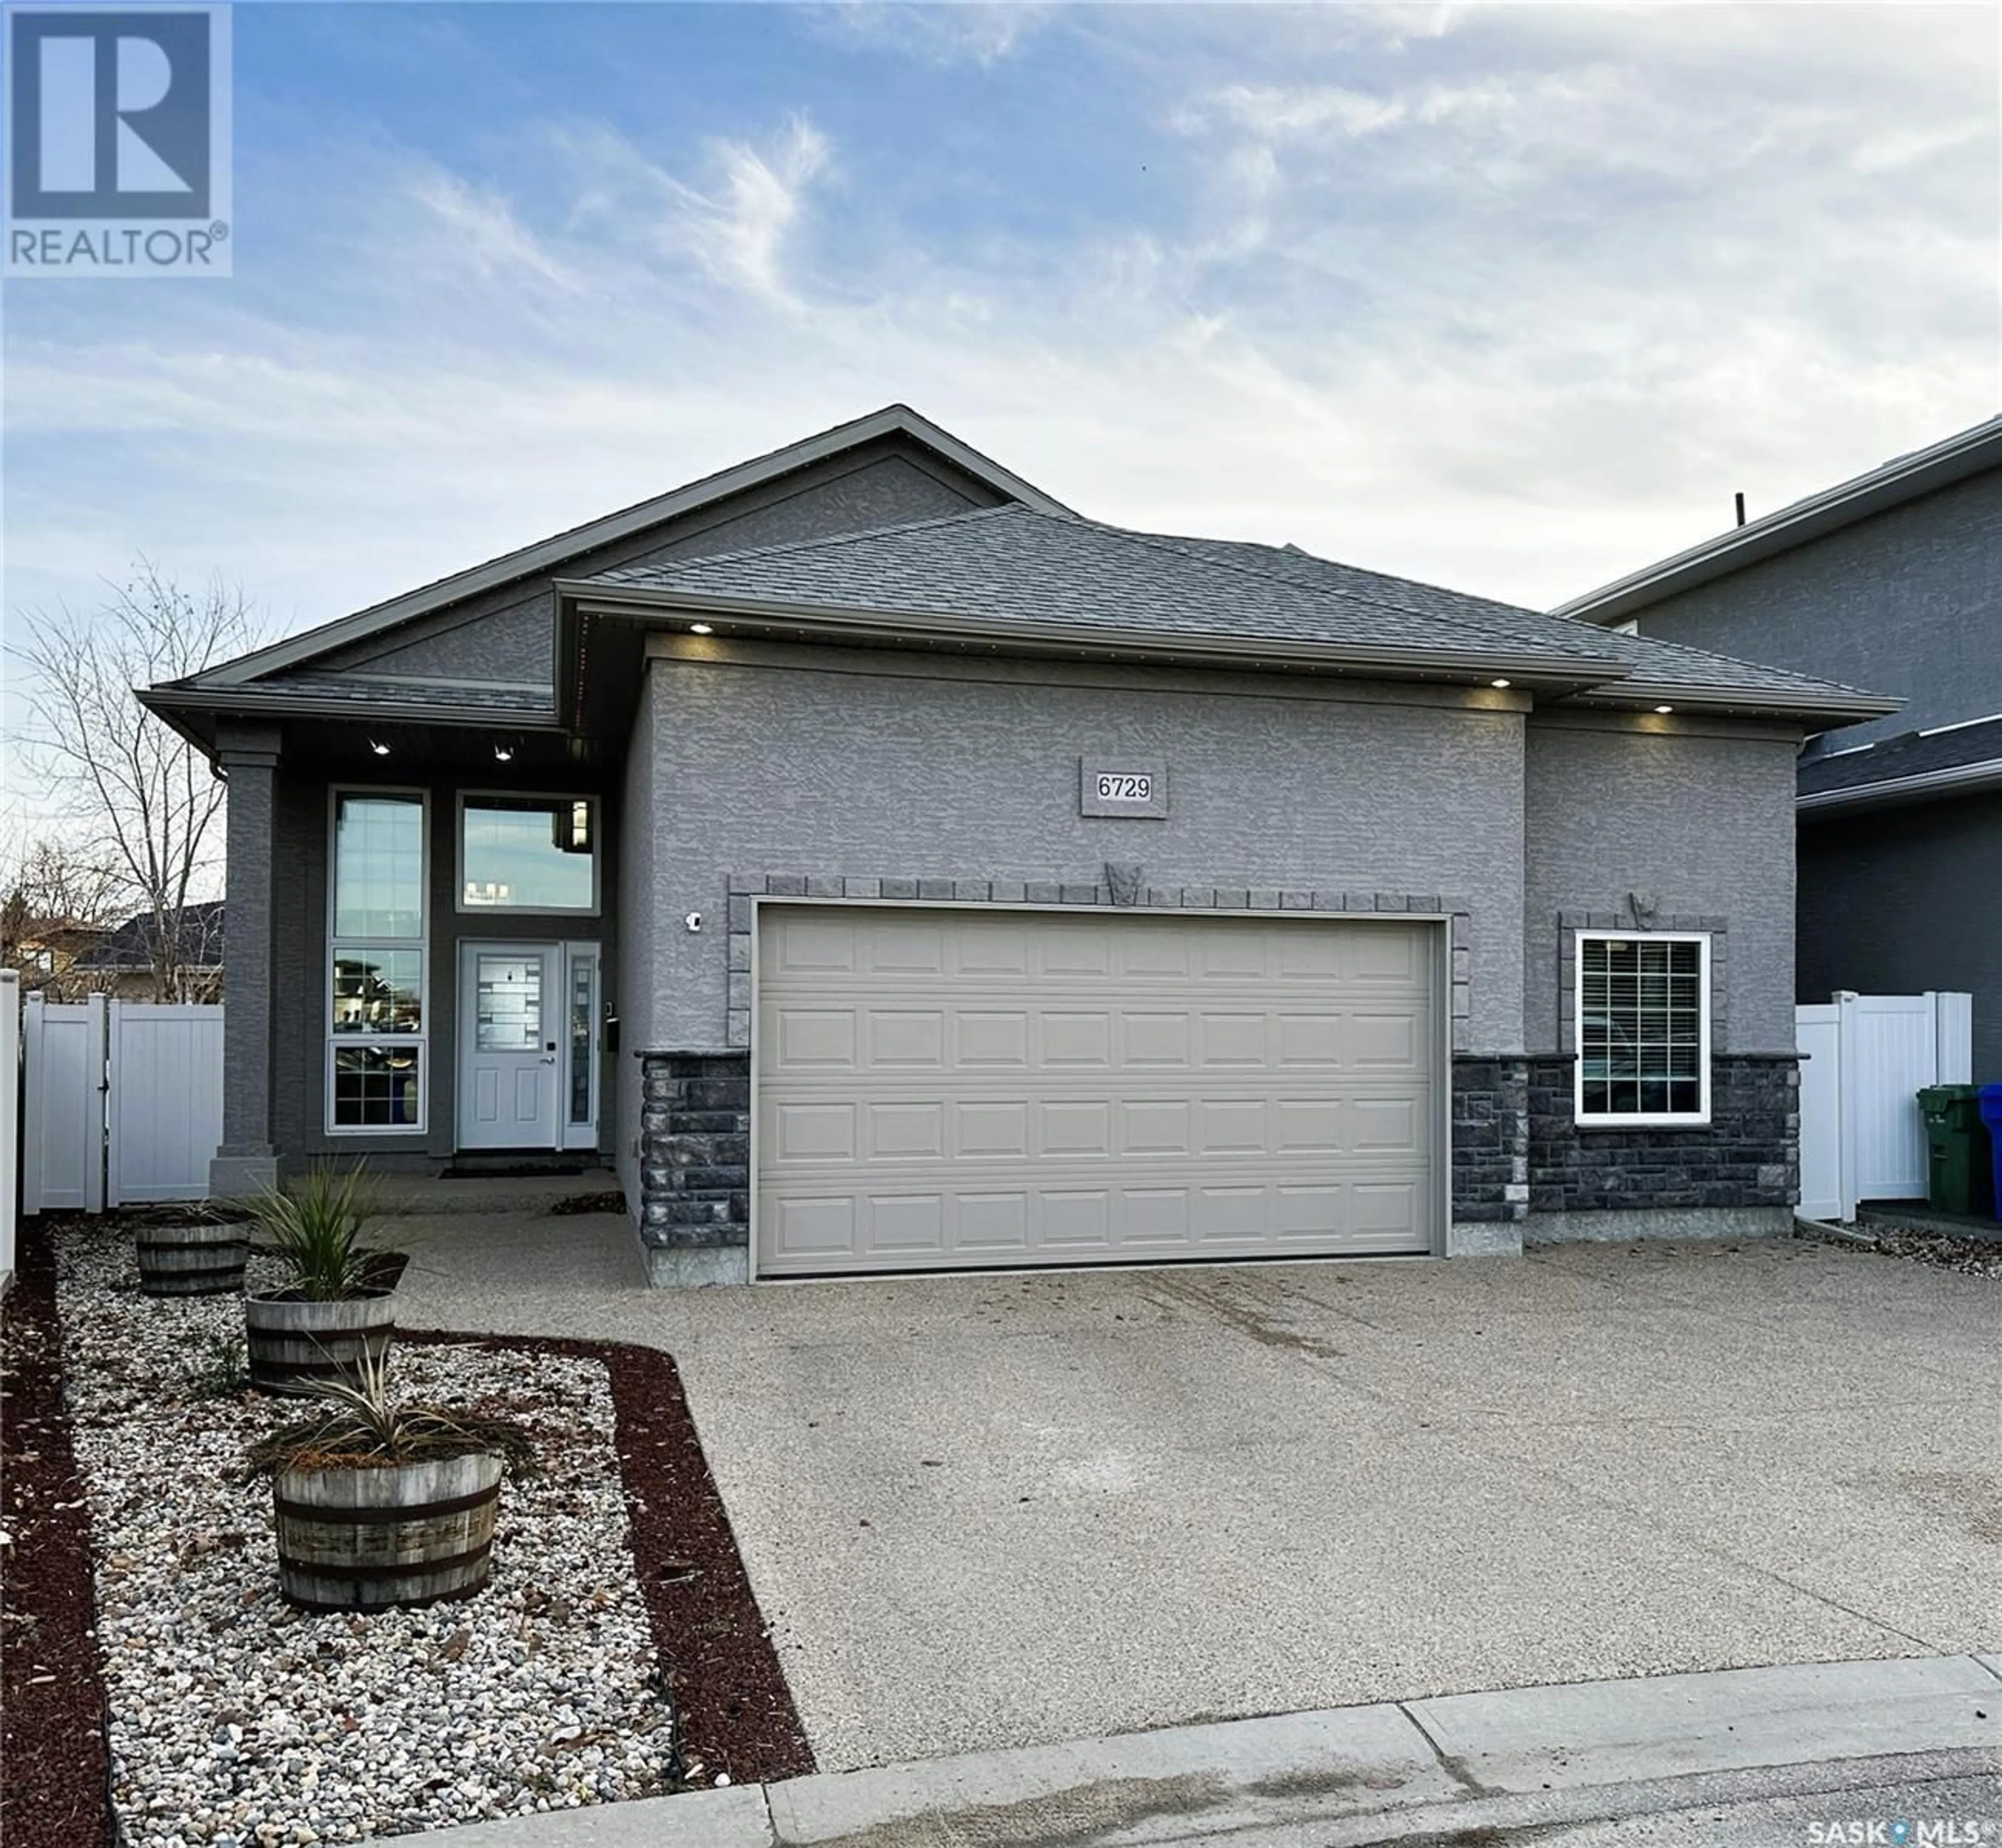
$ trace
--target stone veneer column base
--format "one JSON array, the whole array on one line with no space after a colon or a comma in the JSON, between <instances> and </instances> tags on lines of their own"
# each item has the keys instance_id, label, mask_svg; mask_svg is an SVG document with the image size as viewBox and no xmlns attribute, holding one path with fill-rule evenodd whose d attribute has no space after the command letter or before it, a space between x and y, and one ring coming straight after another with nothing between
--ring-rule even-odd
<instances>
[{"instance_id":1,"label":"stone veneer column base","mask_svg":"<svg viewBox=\"0 0 2002 1848\"><path fill-rule=\"evenodd\" d=\"M209 1173L209 1198L214 1201L247 1199L276 1187L279 1183L280 1161L274 1152L251 1154L218 1154L211 1159Z\"/></svg>"},{"instance_id":2,"label":"stone veneer column base","mask_svg":"<svg viewBox=\"0 0 2002 1848\"><path fill-rule=\"evenodd\" d=\"M1530 1213L1520 1228L1522 1247L1531 1248L1571 1243L1612 1243L1630 1240L1715 1241L1791 1236L1794 1227L1791 1207L1723 1207L1683 1208L1647 1208Z\"/></svg>"},{"instance_id":3,"label":"stone veneer column base","mask_svg":"<svg viewBox=\"0 0 2002 1848\"><path fill-rule=\"evenodd\" d=\"M748 1281L750 1104L749 1055L747 1050L654 1051L642 1055L640 1228L650 1282L666 1287Z\"/></svg>"},{"instance_id":4,"label":"stone veneer column base","mask_svg":"<svg viewBox=\"0 0 2002 1848\"><path fill-rule=\"evenodd\" d=\"M748 1245L647 1244L643 1250L649 1285L658 1288L689 1288L715 1285L743 1285L749 1282Z\"/></svg>"},{"instance_id":5,"label":"stone veneer column base","mask_svg":"<svg viewBox=\"0 0 2002 1848\"><path fill-rule=\"evenodd\" d=\"M1525 1244L1525 1227L1522 1222L1512 1220L1456 1221L1450 1223L1442 1255L1449 1257L1520 1257Z\"/></svg>"}]
</instances>

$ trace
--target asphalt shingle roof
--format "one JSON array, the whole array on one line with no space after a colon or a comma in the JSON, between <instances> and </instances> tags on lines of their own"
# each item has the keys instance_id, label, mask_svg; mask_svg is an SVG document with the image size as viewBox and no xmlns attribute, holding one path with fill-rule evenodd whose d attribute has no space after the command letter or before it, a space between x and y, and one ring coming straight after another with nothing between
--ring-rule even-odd
<instances>
[{"instance_id":1,"label":"asphalt shingle roof","mask_svg":"<svg viewBox=\"0 0 2002 1848\"><path fill-rule=\"evenodd\" d=\"M1833 695L1853 700L1857 691L1829 682L1337 563L1292 548L1144 533L1010 504L973 513L791 545L617 569L589 581L598 584L891 615L954 616L1160 636L1190 634L1458 656L1536 657L1577 663L1583 681L1613 663L1630 666L1636 687L1669 685L1805 706Z\"/></svg>"},{"instance_id":2,"label":"asphalt shingle roof","mask_svg":"<svg viewBox=\"0 0 2002 1848\"><path fill-rule=\"evenodd\" d=\"M270 676L251 683L255 692L291 693L316 699L337 700L362 709L388 703L433 706L446 708L547 716L553 713L553 694L541 689L462 685L437 681L389 682L341 675L293 675Z\"/></svg>"},{"instance_id":3,"label":"asphalt shingle roof","mask_svg":"<svg viewBox=\"0 0 2002 1848\"><path fill-rule=\"evenodd\" d=\"M1491 630L1446 611L1425 612L1315 584L1294 583L1242 560L1212 556L1181 541L1005 504L989 510L799 544L613 570L591 581L842 608L1058 624L1125 633L1195 634L1457 653L1503 652L1504 645ZM1589 661L1604 661L1596 632L1580 626L1550 625L1551 650Z\"/></svg>"},{"instance_id":4,"label":"asphalt shingle roof","mask_svg":"<svg viewBox=\"0 0 2002 1848\"><path fill-rule=\"evenodd\" d=\"M1860 788L1888 781L2002 760L2002 715L1992 719L1930 733L1908 732L1862 748L1836 751L1801 759L1798 774L1798 792L1805 795Z\"/></svg>"},{"instance_id":5,"label":"asphalt shingle roof","mask_svg":"<svg viewBox=\"0 0 2002 1848\"><path fill-rule=\"evenodd\" d=\"M149 912L128 918L75 957L74 967L85 971L148 971L153 968L159 934L155 918ZM224 961L225 914L224 901L212 901L188 905L180 912L183 927L182 961L190 968L220 968Z\"/></svg>"}]
</instances>

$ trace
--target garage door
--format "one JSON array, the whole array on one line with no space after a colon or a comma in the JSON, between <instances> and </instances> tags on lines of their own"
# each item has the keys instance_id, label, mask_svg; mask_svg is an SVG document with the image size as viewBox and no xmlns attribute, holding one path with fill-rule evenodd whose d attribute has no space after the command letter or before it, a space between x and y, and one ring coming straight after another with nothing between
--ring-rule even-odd
<instances>
[{"instance_id":1,"label":"garage door","mask_svg":"<svg viewBox=\"0 0 2002 1848\"><path fill-rule=\"evenodd\" d=\"M1431 1250L1437 1207L1435 927L1393 921L765 906L759 916L755 1224L760 1274L783 1275L1222 1257L1406 1253Z\"/></svg>"}]
</instances>

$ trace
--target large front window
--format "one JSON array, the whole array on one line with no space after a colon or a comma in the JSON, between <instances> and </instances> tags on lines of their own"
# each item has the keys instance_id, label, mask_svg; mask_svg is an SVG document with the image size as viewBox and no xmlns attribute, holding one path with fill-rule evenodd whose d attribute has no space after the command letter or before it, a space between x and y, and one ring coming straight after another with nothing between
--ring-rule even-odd
<instances>
[{"instance_id":1,"label":"large front window","mask_svg":"<svg viewBox=\"0 0 2002 1848\"><path fill-rule=\"evenodd\" d=\"M419 793L338 791L333 799L328 1008L327 1127L339 1132L422 1131L425 1046L425 804Z\"/></svg>"},{"instance_id":2,"label":"large front window","mask_svg":"<svg viewBox=\"0 0 2002 1848\"><path fill-rule=\"evenodd\" d=\"M1710 1048L1709 940L1706 936L1631 932L1581 932L1576 949L1577 1121L1588 1126L1700 1125L1709 1121Z\"/></svg>"},{"instance_id":3,"label":"large front window","mask_svg":"<svg viewBox=\"0 0 2002 1848\"><path fill-rule=\"evenodd\" d=\"M463 912L592 912L595 908L595 802L586 797L469 795L463 798L461 815L459 908Z\"/></svg>"}]
</instances>

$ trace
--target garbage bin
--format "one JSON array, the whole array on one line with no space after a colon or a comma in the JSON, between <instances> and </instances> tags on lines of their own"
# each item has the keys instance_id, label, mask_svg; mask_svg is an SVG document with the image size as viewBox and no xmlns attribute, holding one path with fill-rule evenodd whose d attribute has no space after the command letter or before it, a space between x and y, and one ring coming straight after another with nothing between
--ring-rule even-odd
<instances>
[{"instance_id":1,"label":"garbage bin","mask_svg":"<svg viewBox=\"0 0 2002 1848\"><path fill-rule=\"evenodd\" d=\"M2002 1084L1979 1086L1978 1110L1991 1143L2002 1143ZM2002 1220L2002 1178L1992 1181L1983 1205L1976 1210L1986 1212L1992 1203L1996 1218ZM1992 1163L1998 1173L2002 1175L2002 1159ZM1984 1152L1993 1155L1992 1148Z\"/></svg>"},{"instance_id":2,"label":"garbage bin","mask_svg":"<svg viewBox=\"0 0 2002 1848\"><path fill-rule=\"evenodd\" d=\"M2002 1086L1948 1085L1926 1087L1917 1093L1927 1141L1927 1200L1935 1210L1965 1215L1987 1215L1996 1205L1989 1124L2002 1124ZM1988 1116L1990 1093L1993 1093L1994 1117Z\"/></svg>"}]
</instances>

